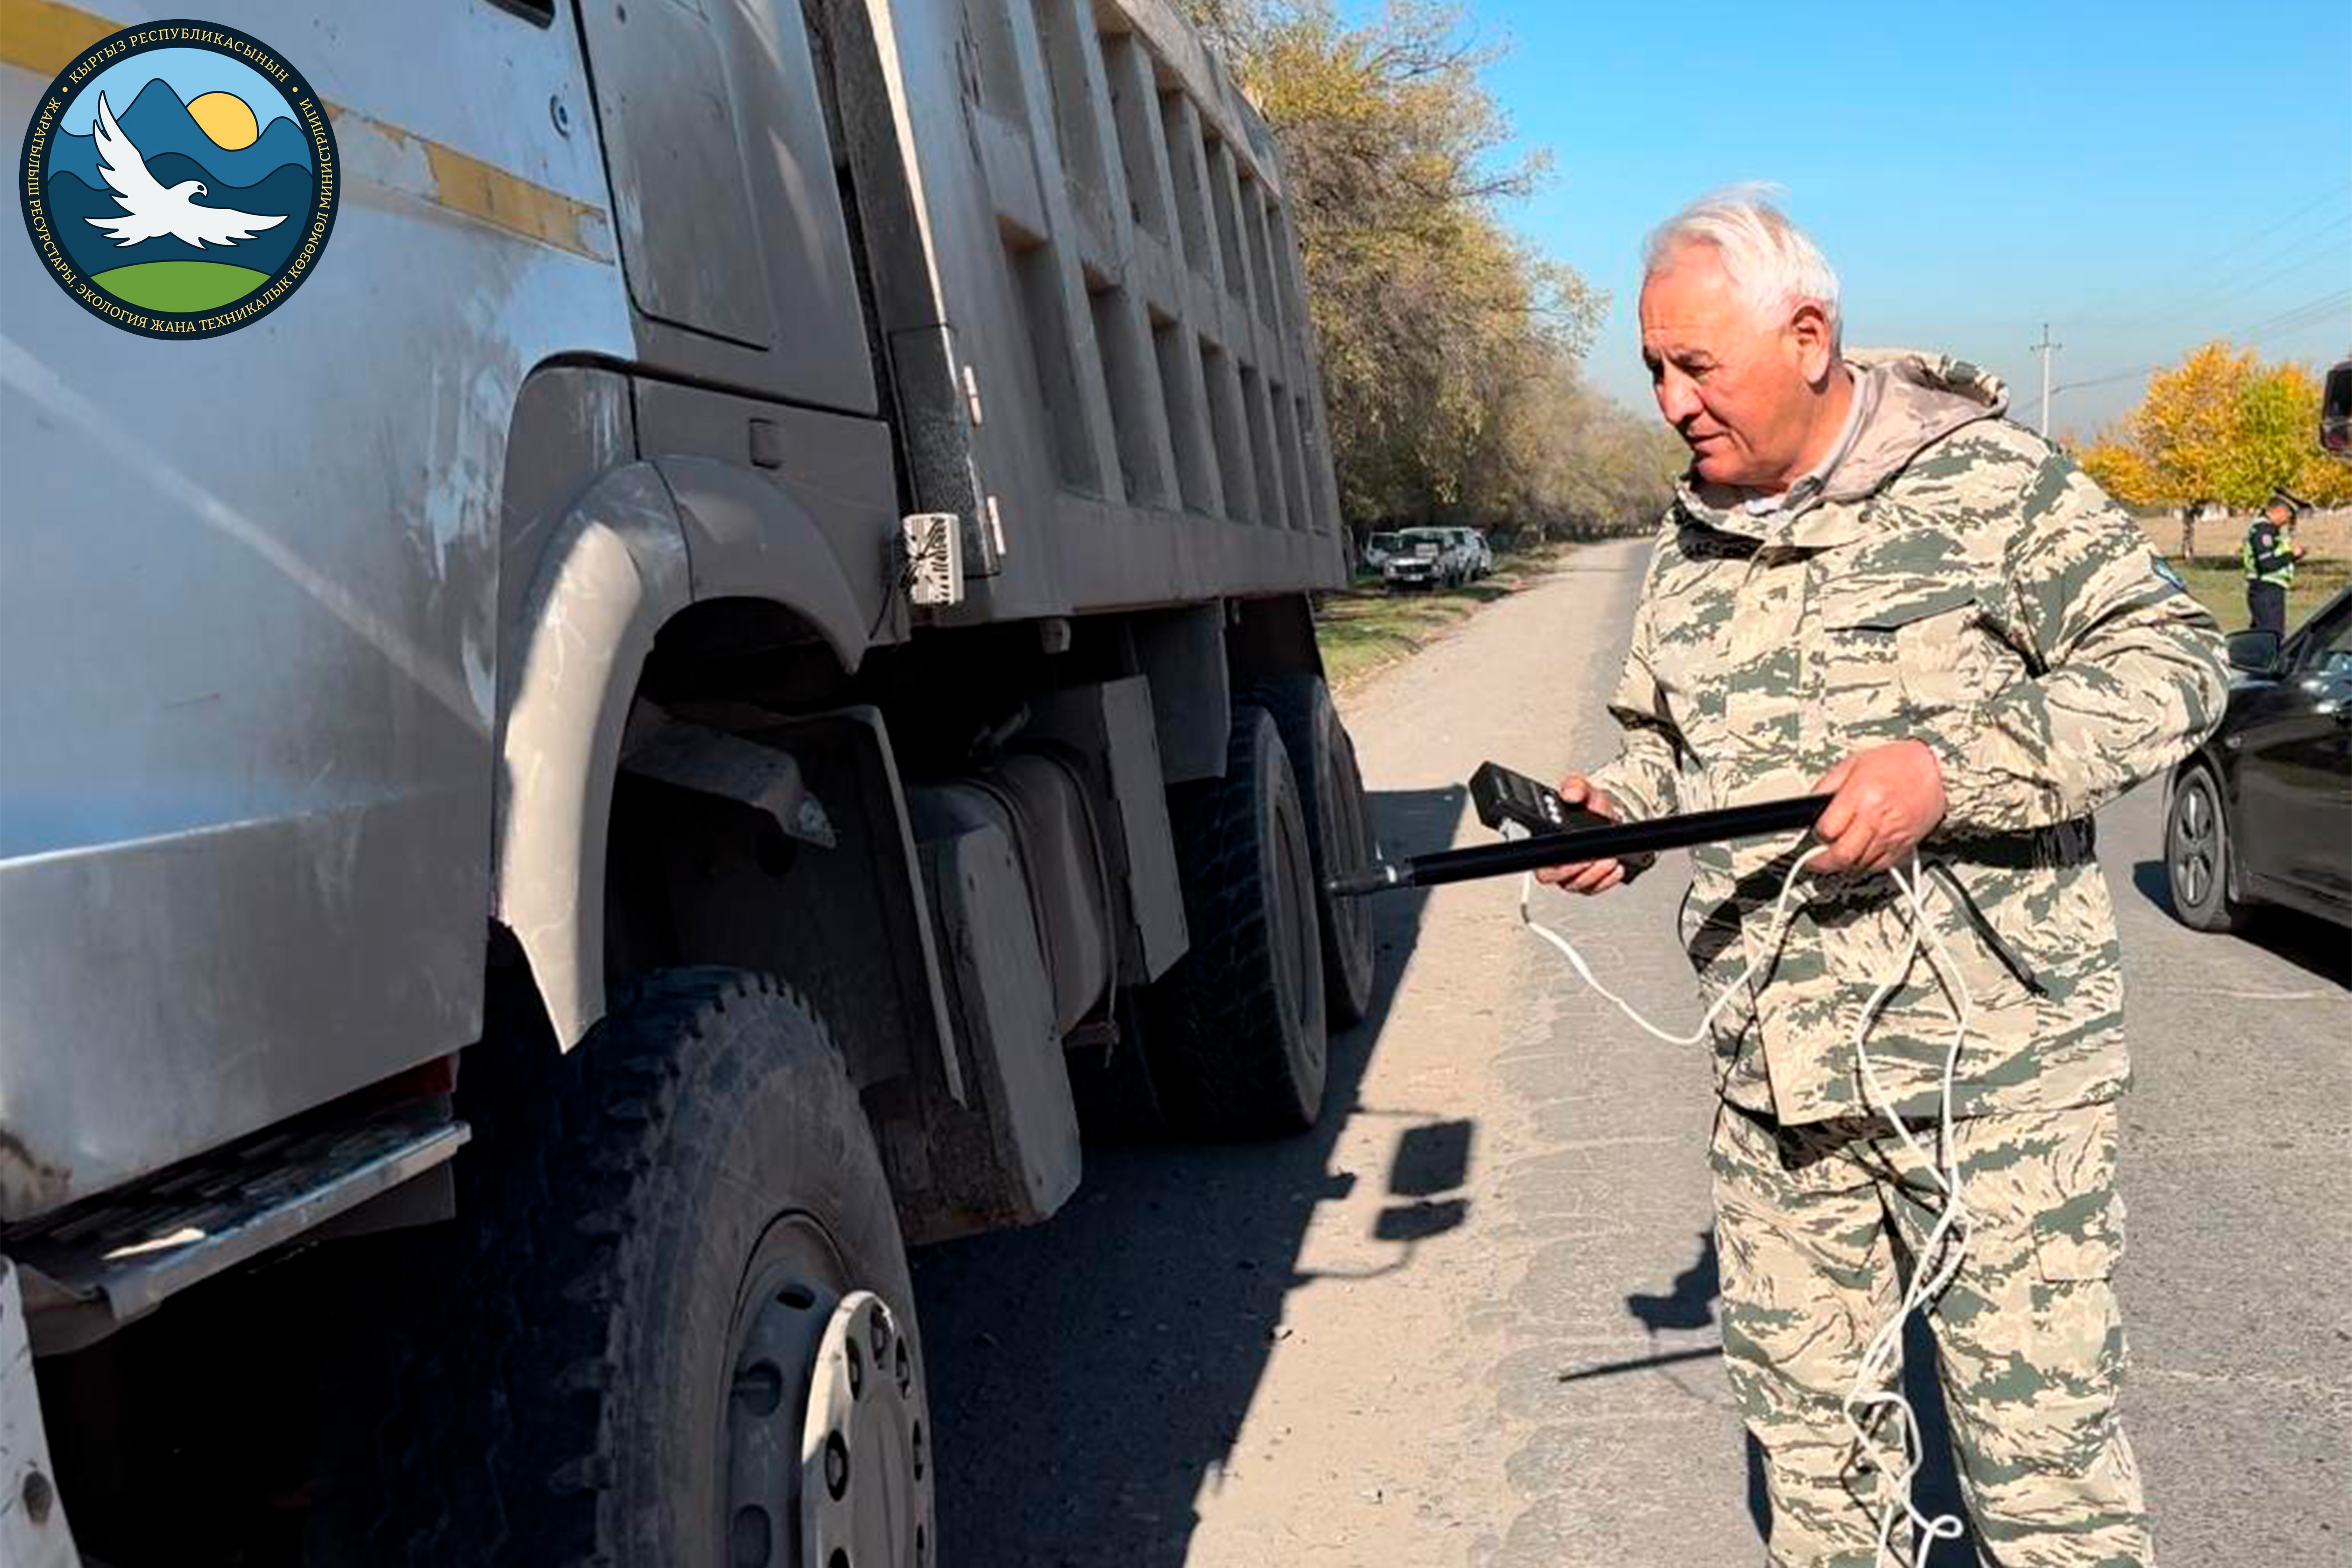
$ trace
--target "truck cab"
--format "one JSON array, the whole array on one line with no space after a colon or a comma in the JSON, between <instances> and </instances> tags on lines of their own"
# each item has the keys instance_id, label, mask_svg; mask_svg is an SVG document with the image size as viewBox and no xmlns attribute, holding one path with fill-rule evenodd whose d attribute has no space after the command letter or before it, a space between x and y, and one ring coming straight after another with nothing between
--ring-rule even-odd
<instances>
[{"instance_id":1,"label":"truck cab","mask_svg":"<svg viewBox=\"0 0 2352 1568\"><path fill-rule=\"evenodd\" d=\"M1327 1034L1368 1005L1370 934L1322 885L1372 854L1360 777L1322 679L1307 596L1348 574L1314 345L1272 136L1166 0L441 1L370 9L253 0L224 20L299 56L334 121L344 192L333 236L299 294L244 331L166 345L93 321L11 245L0 442L11 490L0 536L0 1412L11 1435L0 1542L9 1563L183 1561L210 1516L160 1510L131 1436L161 1423L201 1441L183 1392L144 1374L257 1297L299 1312L308 1258L379 1268L367 1324L310 1321L320 1356L382 1369L335 1396L396 1415L331 1439L315 1528L369 1562L931 1562L925 1361L906 1245L1049 1218L1082 1177L1081 1108L1213 1137L1283 1135L1319 1116ZM0 103L21 118L128 19L9 0ZM299 1432L316 1389L290 1344L248 1346Z\"/></svg>"}]
</instances>

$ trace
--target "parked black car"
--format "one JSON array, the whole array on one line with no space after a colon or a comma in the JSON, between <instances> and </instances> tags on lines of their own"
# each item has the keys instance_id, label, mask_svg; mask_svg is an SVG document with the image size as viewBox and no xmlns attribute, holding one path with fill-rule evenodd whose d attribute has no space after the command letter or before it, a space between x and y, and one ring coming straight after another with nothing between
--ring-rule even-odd
<instances>
[{"instance_id":1,"label":"parked black car","mask_svg":"<svg viewBox=\"0 0 2352 1568\"><path fill-rule=\"evenodd\" d=\"M2273 632L2244 630L2230 637L2230 661L2236 671L2224 720L2202 747L2176 767L2170 781L2164 854L2172 903L2178 919L2200 931L2235 930L2252 904L2275 903L2352 926L2352 588L2340 592L2283 642Z\"/></svg>"}]
</instances>

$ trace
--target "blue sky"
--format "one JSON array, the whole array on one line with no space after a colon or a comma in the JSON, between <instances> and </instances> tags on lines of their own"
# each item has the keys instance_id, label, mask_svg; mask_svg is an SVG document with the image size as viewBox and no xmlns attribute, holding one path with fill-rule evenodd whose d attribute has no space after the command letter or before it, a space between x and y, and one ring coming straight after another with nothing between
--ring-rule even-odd
<instances>
[{"instance_id":1,"label":"blue sky","mask_svg":"<svg viewBox=\"0 0 2352 1568\"><path fill-rule=\"evenodd\" d=\"M239 60L207 49L170 47L142 51L105 69L80 91L59 122L67 132L81 135L92 134L100 90L117 115L126 110L150 81L161 76L177 91L184 104L210 90L236 94L253 111L258 127L266 129L274 118L293 119L281 93L268 79Z\"/></svg>"},{"instance_id":2,"label":"blue sky","mask_svg":"<svg viewBox=\"0 0 2352 1568\"><path fill-rule=\"evenodd\" d=\"M1822 243L1843 279L1850 344L1937 347L1979 362L2010 380L2016 416L2034 419L2041 372L2029 346L2050 321L2058 384L2103 381L2056 395L2052 430L2090 430L2137 403L2141 366L2169 361L2210 336L2261 337L2263 355L2328 363L2352 350L2352 4L2338 0L1961 6L1575 4L1566 0L1466 0L1471 35L1510 50L1486 75L1525 147L1549 149L1555 167L1548 186L1507 215L1528 237L1614 297L1588 366L1594 384L1625 402L1650 407L1633 324L1642 234L1687 198L1733 180L1768 179L1785 186L1784 205ZM1346 0L1345 14L1360 19L1376 5Z\"/></svg>"}]
</instances>

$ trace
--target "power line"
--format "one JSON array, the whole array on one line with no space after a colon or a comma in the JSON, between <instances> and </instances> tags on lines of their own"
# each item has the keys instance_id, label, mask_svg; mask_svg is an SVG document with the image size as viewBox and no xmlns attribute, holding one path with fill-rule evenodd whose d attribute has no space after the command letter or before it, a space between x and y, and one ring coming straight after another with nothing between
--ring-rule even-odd
<instances>
[{"instance_id":1,"label":"power line","mask_svg":"<svg viewBox=\"0 0 2352 1568\"><path fill-rule=\"evenodd\" d=\"M2328 318L2352 304L2352 288L2346 288L2305 302L2248 326L2242 332L2252 342L2259 342Z\"/></svg>"},{"instance_id":2,"label":"power line","mask_svg":"<svg viewBox=\"0 0 2352 1568\"><path fill-rule=\"evenodd\" d=\"M2352 288L2345 288L2311 299L2277 314L2252 323L2226 336L2224 341L2248 348L2325 321L2352 309ZM2164 362L2053 386L2048 391L2054 393L2100 386L2143 376L2166 367Z\"/></svg>"},{"instance_id":3,"label":"power line","mask_svg":"<svg viewBox=\"0 0 2352 1568\"><path fill-rule=\"evenodd\" d=\"M2218 296L2236 295L2309 263L2301 260L2280 271L2256 279L2254 273L2352 223L2350 212L2268 247L2263 254L2242 265L2233 259L2242 252L2352 193L2340 186L2181 270L2176 276L2210 278L2221 273L2220 282L2186 288L2149 313L2134 315L2128 308L2075 319L2074 325L2105 327L2141 323L2159 316L2171 315ZM2218 264L2231 258L2231 267L2221 269ZM2324 247L2319 254L2325 255L2333 247Z\"/></svg>"},{"instance_id":4,"label":"power line","mask_svg":"<svg viewBox=\"0 0 2352 1568\"><path fill-rule=\"evenodd\" d=\"M2352 226L2352 212L2270 253L2266 259L2274 262L2284 260L2285 264L2263 274L2221 286L2210 295L2214 300L2252 292L2272 282L2323 260L2345 260L2345 247L2331 238L2336 231ZM2305 255L2297 255L2315 239L2328 240Z\"/></svg>"},{"instance_id":5,"label":"power line","mask_svg":"<svg viewBox=\"0 0 2352 1568\"><path fill-rule=\"evenodd\" d=\"M2260 348L2263 343L2352 311L2352 289L2339 289L2334 294L2325 294L2281 315L2226 337L2226 342L2242 348ZM2042 421L2049 426L2049 401L2053 393L2074 393L2098 385L2114 385L2118 381L2138 381L2139 376L2151 376L2169 363L2168 360L2158 364L2144 364L2082 381L2063 381L2042 394Z\"/></svg>"},{"instance_id":6,"label":"power line","mask_svg":"<svg viewBox=\"0 0 2352 1568\"><path fill-rule=\"evenodd\" d=\"M2283 217L2238 239L2197 265L2200 268L2209 267L2221 260L2232 257L2304 216L2346 195L2347 188L2339 186L2326 192Z\"/></svg>"},{"instance_id":7,"label":"power line","mask_svg":"<svg viewBox=\"0 0 2352 1568\"><path fill-rule=\"evenodd\" d=\"M2054 393L2092 388L2145 376L2166 367L2160 363L2139 366L2130 370L2060 384L2051 389Z\"/></svg>"}]
</instances>

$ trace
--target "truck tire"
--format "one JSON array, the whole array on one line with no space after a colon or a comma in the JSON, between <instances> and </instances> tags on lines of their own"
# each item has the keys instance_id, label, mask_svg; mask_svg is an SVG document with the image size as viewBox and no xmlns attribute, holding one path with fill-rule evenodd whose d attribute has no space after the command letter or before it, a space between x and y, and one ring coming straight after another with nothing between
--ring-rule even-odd
<instances>
[{"instance_id":1,"label":"truck tire","mask_svg":"<svg viewBox=\"0 0 2352 1568\"><path fill-rule=\"evenodd\" d=\"M1249 1138L1301 1131L1318 1118L1328 1071L1327 1017L1309 833L1290 764L1274 720L1262 707L1235 705L1225 776L1171 791L1171 805L1191 947L1153 988L1152 1029L1147 1047L1162 1104L1174 1130L1195 1137Z\"/></svg>"},{"instance_id":2,"label":"truck tire","mask_svg":"<svg viewBox=\"0 0 2352 1568\"><path fill-rule=\"evenodd\" d=\"M1374 984L1375 949L1369 906L1364 900L1333 898L1326 889L1331 876L1364 869L1373 862L1374 847L1368 805L1351 742L1322 678L1307 673L1288 673L1255 682L1242 700L1265 707L1276 721L1290 761L1309 830L1328 1016L1333 1028L1344 1028L1363 1019L1370 1008Z\"/></svg>"},{"instance_id":3,"label":"truck tire","mask_svg":"<svg viewBox=\"0 0 2352 1568\"><path fill-rule=\"evenodd\" d=\"M407 1391L427 1403L401 1426L394 1486L376 1497L366 1561L647 1568L771 1564L778 1568L910 1568L937 1561L929 1424L913 1295L890 1193L856 1092L824 1029L801 1001L767 977L715 967L657 973L625 986L606 1019L560 1066L557 1113L498 1160L504 1188L476 1218L470 1268L444 1295L459 1299Z\"/></svg>"}]
</instances>

